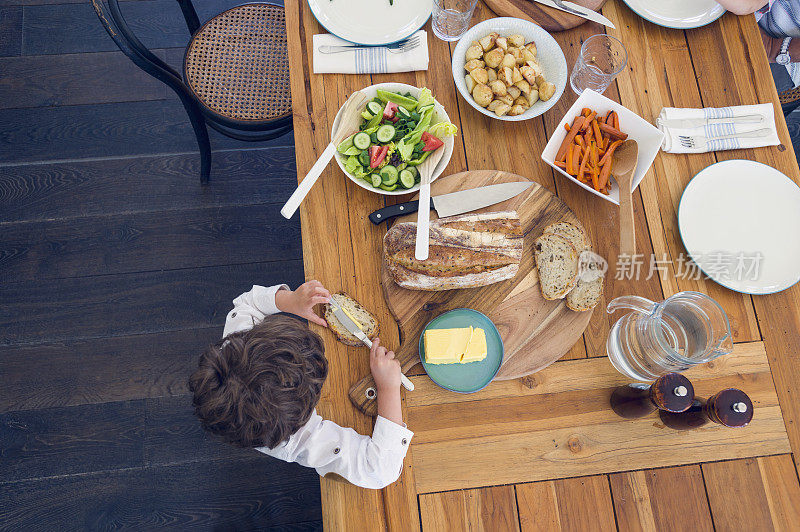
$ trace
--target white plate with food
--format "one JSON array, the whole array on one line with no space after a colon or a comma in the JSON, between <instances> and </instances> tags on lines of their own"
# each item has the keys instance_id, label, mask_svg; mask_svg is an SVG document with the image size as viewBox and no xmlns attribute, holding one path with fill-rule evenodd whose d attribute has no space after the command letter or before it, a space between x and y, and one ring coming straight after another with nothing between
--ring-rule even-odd
<instances>
[{"instance_id":1,"label":"white plate with food","mask_svg":"<svg viewBox=\"0 0 800 532\"><path fill-rule=\"evenodd\" d=\"M725 12L725 8L713 0L623 0L627 5L640 16L658 25L670 28L681 29L697 28L708 24L720 18Z\"/></svg>"},{"instance_id":2,"label":"white plate with food","mask_svg":"<svg viewBox=\"0 0 800 532\"><path fill-rule=\"evenodd\" d=\"M314 16L327 31L345 40L361 45L385 45L407 38L421 28L431 16L432 8L432 0L308 0L308 4Z\"/></svg>"},{"instance_id":3,"label":"white plate with food","mask_svg":"<svg viewBox=\"0 0 800 532\"><path fill-rule=\"evenodd\" d=\"M800 281L800 239L795 236L800 223L800 188L789 177L777 170L761 163L747 160L730 160L711 165L698 173L686 187L680 201L678 213L679 230L684 244L692 259L711 279L732 290L750 294L767 294L782 291Z\"/></svg>"},{"instance_id":4,"label":"white plate with food","mask_svg":"<svg viewBox=\"0 0 800 532\"><path fill-rule=\"evenodd\" d=\"M499 120L510 121L526 120L543 114L559 100L566 86L568 75L565 57L559 45L548 32L532 22L508 17L501 17L487 20L476 25L464 34L452 52L452 71L456 85L462 97L474 108L483 114Z\"/></svg>"},{"instance_id":5,"label":"white plate with food","mask_svg":"<svg viewBox=\"0 0 800 532\"><path fill-rule=\"evenodd\" d=\"M586 190L619 206L619 189L615 180L608 176L605 185L595 188L592 179L580 179L559 160L559 152L564 142L569 140L570 135L565 126L573 124L576 118L582 116L584 108L595 112L598 119L606 117L612 111L616 113L619 127L617 129L628 138L637 141L639 149L636 170L632 178L631 187L633 191L637 188L650 168L660 149L664 136L662 132L640 116L616 102L590 89L586 89L567 112L555 129L541 155L542 159L559 173ZM600 161L604 154L600 153Z\"/></svg>"},{"instance_id":6,"label":"white plate with food","mask_svg":"<svg viewBox=\"0 0 800 532\"><path fill-rule=\"evenodd\" d=\"M444 149L442 157L431 175L434 180L443 173L452 155L457 127L450 122L448 114L427 88L420 88L401 83L380 83L360 90L370 99L361 110L359 130L337 146L335 157L337 164L350 179L361 187L376 193L388 195L400 195L412 193L419 189L420 176L417 168L433 150ZM341 118L341 107L334 120L334 131Z\"/></svg>"}]
</instances>

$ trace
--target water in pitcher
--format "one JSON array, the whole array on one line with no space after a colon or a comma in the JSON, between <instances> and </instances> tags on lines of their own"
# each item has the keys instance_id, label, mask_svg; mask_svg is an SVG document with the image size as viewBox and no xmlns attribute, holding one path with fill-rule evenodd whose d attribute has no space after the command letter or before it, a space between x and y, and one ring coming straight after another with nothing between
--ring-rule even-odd
<instances>
[{"instance_id":1,"label":"water in pitcher","mask_svg":"<svg viewBox=\"0 0 800 532\"><path fill-rule=\"evenodd\" d=\"M730 326L725 312L714 300L702 293L686 291L678 293L658 304L641 297L627 296L617 298L609 303L607 310L611 313L619 309L628 309L633 311L620 318L611 329L607 343L607 352L610 360L618 371L636 380L650 381L670 372L681 372L693 366L707 362L719 356L730 353L733 348Z\"/></svg>"}]
</instances>

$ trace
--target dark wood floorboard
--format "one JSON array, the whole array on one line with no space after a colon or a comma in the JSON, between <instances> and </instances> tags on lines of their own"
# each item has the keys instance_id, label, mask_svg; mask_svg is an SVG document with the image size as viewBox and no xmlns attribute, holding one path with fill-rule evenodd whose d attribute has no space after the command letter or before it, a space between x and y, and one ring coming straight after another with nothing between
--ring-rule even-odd
<instances>
[{"instance_id":1,"label":"dark wood floorboard","mask_svg":"<svg viewBox=\"0 0 800 532\"><path fill-rule=\"evenodd\" d=\"M176 269L256 262L282 261L302 258L299 217L288 221L280 215L281 202L263 205L212 207L177 211L103 215L55 221L12 223L2 225L3 237L0 243L0 269L5 283L167 269Z\"/></svg>"},{"instance_id":2,"label":"dark wood floorboard","mask_svg":"<svg viewBox=\"0 0 800 532\"><path fill-rule=\"evenodd\" d=\"M0 164L60 160L65 159L148 155L197 151L196 138L185 111L177 99L149 102L137 102L0 110ZM212 149L238 149L271 146L293 146L293 138L291 134L266 142L247 143L226 137L210 129Z\"/></svg>"},{"instance_id":3,"label":"dark wood floorboard","mask_svg":"<svg viewBox=\"0 0 800 532\"><path fill-rule=\"evenodd\" d=\"M0 108L14 108L56 106L153 100L165 99L174 94L167 86L138 68L120 51L109 52L57 55L10 57L0 58L0 69L4 74L0 79ZM152 52L163 60L167 55L165 50L157 49Z\"/></svg>"},{"instance_id":4,"label":"dark wood floorboard","mask_svg":"<svg viewBox=\"0 0 800 532\"><path fill-rule=\"evenodd\" d=\"M20 55L22 42L22 24L23 8L19 6L11 6L7 7L0 7L0 57Z\"/></svg>"},{"instance_id":5,"label":"dark wood floorboard","mask_svg":"<svg viewBox=\"0 0 800 532\"><path fill-rule=\"evenodd\" d=\"M311 469L259 456L245 458L197 462L170 466L156 466L0 484L4 504L0 505L0 523L10 530L91 530L124 528L138 530L166 529L177 530L262 530L278 526L317 521L321 520L320 495L316 473Z\"/></svg>"},{"instance_id":6,"label":"dark wood floorboard","mask_svg":"<svg viewBox=\"0 0 800 532\"><path fill-rule=\"evenodd\" d=\"M3 384L0 388L0 412L17 411L159 397L186 394L188 376L196 366L198 355L205 346L219 340L222 331L219 326L149 334L101 338L9 347L0 350L0 372L3 376Z\"/></svg>"},{"instance_id":7,"label":"dark wood floorboard","mask_svg":"<svg viewBox=\"0 0 800 532\"><path fill-rule=\"evenodd\" d=\"M118 213L155 212L185 209L285 202L296 185L294 147L220 151L212 155L212 184L206 188L199 185L199 155L194 153L88 161L77 161L49 164L0 167L0 222L37 221Z\"/></svg>"}]
</instances>

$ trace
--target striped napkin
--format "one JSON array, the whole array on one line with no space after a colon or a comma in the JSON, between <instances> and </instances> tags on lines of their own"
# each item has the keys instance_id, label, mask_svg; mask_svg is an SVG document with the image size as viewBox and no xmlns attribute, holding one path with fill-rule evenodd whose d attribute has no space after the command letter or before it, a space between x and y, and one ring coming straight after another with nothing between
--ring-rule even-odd
<instances>
[{"instance_id":1,"label":"striped napkin","mask_svg":"<svg viewBox=\"0 0 800 532\"><path fill-rule=\"evenodd\" d=\"M420 45L413 49L402 53L392 53L386 48L377 46L361 48L350 51L328 54L324 54L319 51L320 46L326 45L337 46L348 46L354 44L330 34L317 34L313 36L313 69L315 74L330 73L361 74L395 73L422 70L427 70L429 60L427 38L427 31L420 30L408 38L419 37Z\"/></svg>"},{"instance_id":2,"label":"striped napkin","mask_svg":"<svg viewBox=\"0 0 800 532\"><path fill-rule=\"evenodd\" d=\"M745 148L753 148L780 144L775 125L773 104L760 104L717 108L694 109L690 108L663 108L657 119L657 126L665 135L662 148L667 153L697 153ZM756 138L734 138L714 140L715 137L733 134L741 134L767 128L772 132L768 135ZM705 137L708 142L690 149L681 145L679 136ZM736 117L742 117L756 115L763 117L762 122L735 123L724 120ZM684 121L701 119L705 121L704 125L688 127Z\"/></svg>"}]
</instances>

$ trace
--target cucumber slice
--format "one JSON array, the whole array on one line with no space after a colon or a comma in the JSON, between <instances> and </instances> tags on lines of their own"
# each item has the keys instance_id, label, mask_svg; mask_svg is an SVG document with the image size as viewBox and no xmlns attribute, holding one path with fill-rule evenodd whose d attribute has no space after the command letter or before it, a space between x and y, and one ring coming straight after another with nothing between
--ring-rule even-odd
<instances>
[{"instance_id":1,"label":"cucumber slice","mask_svg":"<svg viewBox=\"0 0 800 532\"><path fill-rule=\"evenodd\" d=\"M407 166L408 166L406 162L401 162L401 163L397 165L397 170L400 171L404 170Z\"/></svg>"},{"instance_id":2,"label":"cucumber slice","mask_svg":"<svg viewBox=\"0 0 800 532\"><path fill-rule=\"evenodd\" d=\"M405 169L400 172L399 177L400 183L404 188L408 189L412 188L415 184L415 178L413 173L409 169Z\"/></svg>"},{"instance_id":3,"label":"cucumber slice","mask_svg":"<svg viewBox=\"0 0 800 532\"><path fill-rule=\"evenodd\" d=\"M382 184L389 186L394 185L398 180L398 172L396 167L392 165L387 165L380 169L380 176L382 180Z\"/></svg>"},{"instance_id":4,"label":"cucumber slice","mask_svg":"<svg viewBox=\"0 0 800 532\"><path fill-rule=\"evenodd\" d=\"M371 183L373 187L380 187L382 184L382 180L380 175L376 173L372 173L370 177Z\"/></svg>"},{"instance_id":5,"label":"cucumber slice","mask_svg":"<svg viewBox=\"0 0 800 532\"><path fill-rule=\"evenodd\" d=\"M412 173L415 178L419 177L419 172L417 168L413 166L408 166L407 169Z\"/></svg>"},{"instance_id":6,"label":"cucumber slice","mask_svg":"<svg viewBox=\"0 0 800 532\"><path fill-rule=\"evenodd\" d=\"M378 187L386 191L391 191L395 190L398 186L396 183L390 186L384 185L383 184Z\"/></svg>"},{"instance_id":7,"label":"cucumber slice","mask_svg":"<svg viewBox=\"0 0 800 532\"><path fill-rule=\"evenodd\" d=\"M411 112L405 108L403 107L398 107L398 111L402 118L403 117L409 117L411 116Z\"/></svg>"},{"instance_id":8,"label":"cucumber slice","mask_svg":"<svg viewBox=\"0 0 800 532\"><path fill-rule=\"evenodd\" d=\"M353 141L354 146L360 150L368 149L371 143L371 140L369 135L363 132L359 132L354 136Z\"/></svg>"},{"instance_id":9,"label":"cucumber slice","mask_svg":"<svg viewBox=\"0 0 800 532\"><path fill-rule=\"evenodd\" d=\"M369 166L370 160L369 154L368 151L364 150L358 155L358 159L361 164L361 165L366 167Z\"/></svg>"},{"instance_id":10,"label":"cucumber slice","mask_svg":"<svg viewBox=\"0 0 800 532\"><path fill-rule=\"evenodd\" d=\"M373 118L373 114L372 114L367 111L363 111L361 114L361 115L363 119L368 121L372 119Z\"/></svg>"},{"instance_id":11,"label":"cucumber slice","mask_svg":"<svg viewBox=\"0 0 800 532\"><path fill-rule=\"evenodd\" d=\"M377 115L378 113L382 114L383 110L382 106L378 103L374 101L372 101L367 104L367 110L374 115Z\"/></svg>"},{"instance_id":12,"label":"cucumber slice","mask_svg":"<svg viewBox=\"0 0 800 532\"><path fill-rule=\"evenodd\" d=\"M381 126L376 132L377 140L380 142L385 143L390 141L394 138L396 130L395 130L394 126L386 124ZM354 143L357 141L354 139Z\"/></svg>"}]
</instances>

